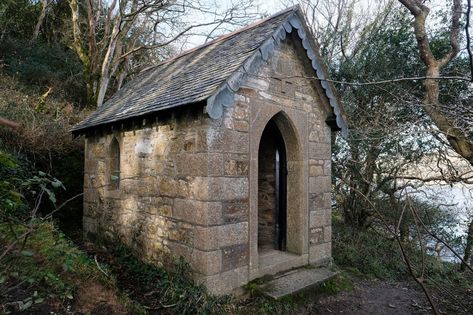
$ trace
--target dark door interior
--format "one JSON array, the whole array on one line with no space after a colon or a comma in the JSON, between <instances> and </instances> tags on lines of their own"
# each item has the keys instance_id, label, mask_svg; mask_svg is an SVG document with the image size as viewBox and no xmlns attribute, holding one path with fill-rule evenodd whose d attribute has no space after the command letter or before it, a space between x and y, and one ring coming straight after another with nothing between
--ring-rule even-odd
<instances>
[{"instance_id":1,"label":"dark door interior","mask_svg":"<svg viewBox=\"0 0 473 315\"><path fill-rule=\"evenodd\" d=\"M287 195L286 190L287 167L285 143L279 130L274 122L270 121L264 131L260 142L258 163L258 244L260 249L269 249L286 250L287 217L286 206Z\"/></svg>"},{"instance_id":2,"label":"dark door interior","mask_svg":"<svg viewBox=\"0 0 473 315\"><path fill-rule=\"evenodd\" d=\"M286 196L286 180L287 176L286 157L284 143L281 136L281 143L278 144L275 154L276 156L276 166L275 170L276 174L275 186L276 195L276 199L275 203L276 207L275 211L276 221L275 235L276 245L276 249L281 250L286 250L286 233L287 229Z\"/></svg>"}]
</instances>

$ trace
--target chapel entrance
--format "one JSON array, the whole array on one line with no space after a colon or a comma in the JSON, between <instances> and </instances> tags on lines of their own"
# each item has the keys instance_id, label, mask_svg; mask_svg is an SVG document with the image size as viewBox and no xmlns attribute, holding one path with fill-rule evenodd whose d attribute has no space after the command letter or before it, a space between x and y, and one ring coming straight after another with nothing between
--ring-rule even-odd
<instances>
[{"instance_id":1,"label":"chapel entrance","mask_svg":"<svg viewBox=\"0 0 473 315\"><path fill-rule=\"evenodd\" d=\"M262 134L259 146L258 159L258 251L261 252L272 250L286 251L287 233L287 169L286 146L280 130L272 118L266 126Z\"/></svg>"}]
</instances>

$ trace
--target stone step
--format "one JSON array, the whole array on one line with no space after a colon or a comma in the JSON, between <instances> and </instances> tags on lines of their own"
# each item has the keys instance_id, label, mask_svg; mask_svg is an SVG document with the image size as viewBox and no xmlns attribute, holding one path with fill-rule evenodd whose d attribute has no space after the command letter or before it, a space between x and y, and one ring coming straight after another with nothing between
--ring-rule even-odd
<instances>
[{"instance_id":1,"label":"stone step","mask_svg":"<svg viewBox=\"0 0 473 315\"><path fill-rule=\"evenodd\" d=\"M259 277L266 275L275 275L281 272L306 265L307 263L307 256L303 256L297 255L284 251L270 250L259 254Z\"/></svg>"},{"instance_id":2,"label":"stone step","mask_svg":"<svg viewBox=\"0 0 473 315\"><path fill-rule=\"evenodd\" d=\"M277 275L263 285L264 287L265 294L272 298L276 299L305 290L323 283L337 274L337 273L325 267L313 268L308 268L304 267L302 268L296 269Z\"/></svg>"}]
</instances>

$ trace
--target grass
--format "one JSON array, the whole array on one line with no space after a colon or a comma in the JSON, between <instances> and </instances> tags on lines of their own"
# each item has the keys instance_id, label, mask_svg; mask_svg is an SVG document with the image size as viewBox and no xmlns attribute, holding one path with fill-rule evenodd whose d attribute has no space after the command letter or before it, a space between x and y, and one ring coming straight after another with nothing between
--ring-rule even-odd
<instances>
[{"instance_id":1,"label":"grass","mask_svg":"<svg viewBox=\"0 0 473 315\"><path fill-rule=\"evenodd\" d=\"M401 258L398 245L393 241L383 237L371 231L357 231L356 233L345 227L340 223L334 222L333 257L336 265L340 267L347 268L356 274L371 278L398 280L405 279L407 275L407 269Z\"/></svg>"},{"instance_id":2,"label":"grass","mask_svg":"<svg viewBox=\"0 0 473 315\"><path fill-rule=\"evenodd\" d=\"M19 242L1 261L0 276L0 291L2 298L3 312L8 313L16 309L25 310L45 303L56 306L54 310L67 310L77 303L78 293L80 289L92 284L98 286L116 296L116 302L128 309L133 313L140 313L140 307L134 303L125 295L118 292L113 277L107 276L98 268L96 263L62 234L51 222L38 222L30 236L24 241ZM0 243L4 248L14 240L16 235L20 235L26 231L26 227L21 225L10 226L5 223L0 223ZM109 272L106 266L99 266L103 271ZM10 304L10 308L5 306Z\"/></svg>"}]
</instances>

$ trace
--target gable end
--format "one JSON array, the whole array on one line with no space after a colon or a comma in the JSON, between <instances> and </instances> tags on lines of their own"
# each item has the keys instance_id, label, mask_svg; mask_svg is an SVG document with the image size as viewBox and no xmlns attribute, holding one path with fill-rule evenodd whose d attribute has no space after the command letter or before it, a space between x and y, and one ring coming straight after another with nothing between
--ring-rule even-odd
<instances>
[{"instance_id":1,"label":"gable end","mask_svg":"<svg viewBox=\"0 0 473 315\"><path fill-rule=\"evenodd\" d=\"M327 124L334 130L341 130L343 138L348 135L348 128L344 118L344 113L338 101L333 87L327 79L326 71L323 67L322 60L318 53L317 46L313 40L307 27L304 19L297 8L294 13L278 28L270 38L266 40L256 52L251 57L246 60L242 66L227 79L207 101L206 110L210 117L214 119L218 119L222 117L223 109L234 105L234 94L239 88L248 75L256 75L261 65L271 57L277 47L286 37L288 33L296 32L306 52L307 57L311 60L311 65L325 92L325 94L334 114L332 118L327 120Z\"/></svg>"}]
</instances>

